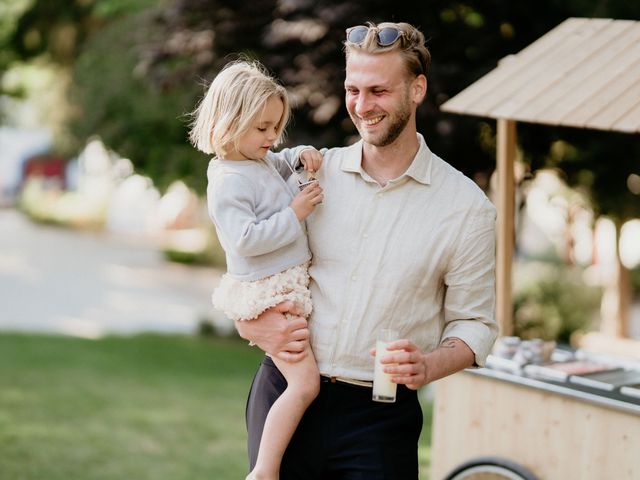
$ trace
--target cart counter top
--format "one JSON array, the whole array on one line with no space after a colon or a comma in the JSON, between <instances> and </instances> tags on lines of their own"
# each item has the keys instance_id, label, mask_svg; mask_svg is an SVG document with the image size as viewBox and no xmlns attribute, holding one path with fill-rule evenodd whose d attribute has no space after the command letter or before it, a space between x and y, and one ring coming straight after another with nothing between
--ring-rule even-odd
<instances>
[{"instance_id":1,"label":"cart counter top","mask_svg":"<svg viewBox=\"0 0 640 480\"><path fill-rule=\"evenodd\" d=\"M635 398L629 395L624 395L617 389L609 391L578 384L567 380L563 381L536 378L522 373L510 372L490 367L465 370L465 373L491 378L533 389L540 390L583 401L589 403L630 413L640 416L640 398Z\"/></svg>"}]
</instances>

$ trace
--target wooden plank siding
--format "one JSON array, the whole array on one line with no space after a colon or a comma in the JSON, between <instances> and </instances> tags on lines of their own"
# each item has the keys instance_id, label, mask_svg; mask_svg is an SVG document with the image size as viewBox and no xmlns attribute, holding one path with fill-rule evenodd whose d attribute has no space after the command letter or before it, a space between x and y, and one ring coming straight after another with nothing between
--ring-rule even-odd
<instances>
[{"instance_id":1,"label":"wooden plank siding","mask_svg":"<svg viewBox=\"0 0 640 480\"><path fill-rule=\"evenodd\" d=\"M471 459L486 456L496 456L508 459L527 468L541 480L638 480L640 476L640 415L586 402L546 391L462 372L437 381L432 432L431 478L439 480L458 465Z\"/></svg>"},{"instance_id":2,"label":"wooden plank siding","mask_svg":"<svg viewBox=\"0 0 640 480\"><path fill-rule=\"evenodd\" d=\"M496 68L441 106L442 111L535 123L619 131L634 133L640 132L640 22L625 20L570 18L518 53L502 60Z\"/></svg>"},{"instance_id":3,"label":"wooden plank siding","mask_svg":"<svg viewBox=\"0 0 640 480\"><path fill-rule=\"evenodd\" d=\"M519 65L515 55L511 55L501 60L499 67L493 70L441 106L444 111L467 114L474 114L482 116L486 113L476 107L472 108L474 103L478 102L486 95L490 94L507 81L510 75L517 73ZM574 29L578 27L579 22L574 19L569 19L520 52L520 60L535 62L537 58L545 54L547 50L555 48L561 43L562 39Z\"/></svg>"}]
</instances>

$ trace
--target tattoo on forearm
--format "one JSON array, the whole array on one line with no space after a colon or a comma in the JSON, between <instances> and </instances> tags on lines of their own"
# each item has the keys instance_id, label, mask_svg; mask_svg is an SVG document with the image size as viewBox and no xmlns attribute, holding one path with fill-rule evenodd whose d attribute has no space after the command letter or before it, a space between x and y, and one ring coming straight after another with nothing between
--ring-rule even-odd
<instances>
[{"instance_id":1,"label":"tattoo on forearm","mask_svg":"<svg viewBox=\"0 0 640 480\"><path fill-rule=\"evenodd\" d=\"M441 348L455 348L457 343L455 339L451 338L447 338L443 340L440 345Z\"/></svg>"}]
</instances>

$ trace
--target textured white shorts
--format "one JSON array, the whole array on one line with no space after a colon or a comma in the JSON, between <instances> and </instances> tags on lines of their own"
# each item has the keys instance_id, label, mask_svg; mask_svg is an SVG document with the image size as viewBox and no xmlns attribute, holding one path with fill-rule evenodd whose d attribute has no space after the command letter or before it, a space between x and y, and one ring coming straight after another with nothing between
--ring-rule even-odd
<instances>
[{"instance_id":1,"label":"textured white shorts","mask_svg":"<svg viewBox=\"0 0 640 480\"><path fill-rule=\"evenodd\" d=\"M256 281L239 281L226 274L222 278L220 284L214 291L212 295L212 302L215 308L219 309L232 320L252 320L266 310L284 301L293 301L301 313L301 316L308 317L312 310L311 294L308 288L309 282L308 268L309 262L290 268L284 271Z\"/></svg>"}]
</instances>

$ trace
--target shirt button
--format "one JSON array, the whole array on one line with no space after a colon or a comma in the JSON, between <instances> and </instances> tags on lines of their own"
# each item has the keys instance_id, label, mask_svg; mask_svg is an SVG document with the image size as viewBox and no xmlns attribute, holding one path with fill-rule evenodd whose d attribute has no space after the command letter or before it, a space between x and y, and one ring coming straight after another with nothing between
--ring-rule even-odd
<instances>
[{"instance_id":1,"label":"shirt button","mask_svg":"<svg viewBox=\"0 0 640 480\"><path fill-rule=\"evenodd\" d=\"M363 234L363 238L366 239L368 238L368 234L364 233L366 234Z\"/></svg>"},{"instance_id":2,"label":"shirt button","mask_svg":"<svg viewBox=\"0 0 640 480\"><path fill-rule=\"evenodd\" d=\"M352 281L356 281L357 280L357 276L355 275L354 274L351 278Z\"/></svg>"}]
</instances>

